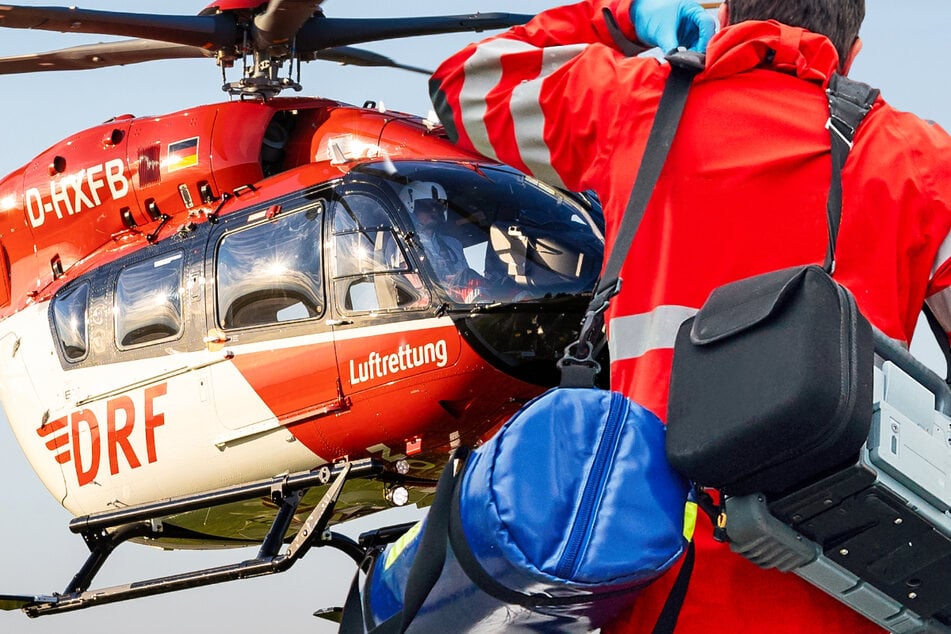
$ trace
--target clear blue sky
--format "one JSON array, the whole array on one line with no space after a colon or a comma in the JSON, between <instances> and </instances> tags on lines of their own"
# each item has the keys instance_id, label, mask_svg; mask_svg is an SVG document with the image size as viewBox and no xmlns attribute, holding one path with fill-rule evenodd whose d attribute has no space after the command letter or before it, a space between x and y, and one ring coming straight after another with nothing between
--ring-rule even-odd
<instances>
[{"instance_id":1,"label":"clear blue sky","mask_svg":"<svg viewBox=\"0 0 951 634\"><path fill-rule=\"evenodd\" d=\"M51 634L83 632L153 634L231 631L329 632L335 629L310 616L316 608L342 602L354 569L341 554L316 550L287 574L188 591L75 613L32 620L17 612L0 614L0 633ZM0 77L0 175L8 173L68 134L121 114L157 115L223 99L219 69L209 60L155 63L107 70ZM868 0L868 17L862 35L866 47L853 68L853 76L878 86L895 106L951 127L951 88L947 67L947 33L951 25L951 3L946 0ZM47 593L63 589L85 558L84 542L66 529L70 517L41 485L20 452L3 418L0 422L0 555L0 593ZM398 71L354 68L316 62L304 66L304 94L326 96L361 105L367 99L385 102L388 107L425 115L429 108L425 77ZM500 11L535 13L558 3L532 0L436 2L432 0L328 0L323 5L328 15L340 17L415 15ZM199 558L194 553L168 553L126 544L99 576L99 584L116 584L181 570ZM474 36L440 36L368 46L410 65L431 68ZM7 30L0 35L0 55L17 55L100 41L106 38ZM78 6L94 9L195 14L205 5L200 1L128 2L88 0ZM205 566L223 562L233 555L203 554ZM354 534L377 522L376 518L349 529ZM917 348L921 356L930 360L933 351ZM406 521L403 514L390 521ZM22 4L53 4L47 1Z\"/></svg>"}]
</instances>

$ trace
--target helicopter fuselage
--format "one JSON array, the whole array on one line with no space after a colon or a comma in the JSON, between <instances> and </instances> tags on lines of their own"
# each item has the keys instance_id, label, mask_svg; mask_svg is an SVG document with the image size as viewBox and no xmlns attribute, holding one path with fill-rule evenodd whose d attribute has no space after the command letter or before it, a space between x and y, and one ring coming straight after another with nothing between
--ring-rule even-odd
<instances>
[{"instance_id":1,"label":"helicopter fuselage","mask_svg":"<svg viewBox=\"0 0 951 634\"><path fill-rule=\"evenodd\" d=\"M92 514L368 456L396 464L421 483L435 477L453 446L479 443L526 401L554 382L553 363L574 334L599 268L603 239L588 203L452 146L438 128L410 116L314 98L214 104L155 118L120 117L64 140L0 182L0 397L23 451L50 492L74 515ZM274 511L265 501L170 519L169 542L190 545L259 539ZM449 196L435 238L419 223L402 192L418 183L443 187ZM387 507L384 484L349 489L338 506L338 520ZM459 269L447 274L439 251L450 239L460 246ZM429 492L422 486L409 499L418 502Z\"/></svg>"}]
</instances>

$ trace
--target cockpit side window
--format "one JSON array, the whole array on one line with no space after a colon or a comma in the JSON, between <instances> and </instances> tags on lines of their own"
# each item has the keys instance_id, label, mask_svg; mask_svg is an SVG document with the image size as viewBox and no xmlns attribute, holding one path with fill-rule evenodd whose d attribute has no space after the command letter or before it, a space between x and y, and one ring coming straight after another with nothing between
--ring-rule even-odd
<instances>
[{"instance_id":1,"label":"cockpit side window","mask_svg":"<svg viewBox=\"0 0 951 634\"><path fill-rule=\"evenodd\" d=\"M344 312L353 313L426 308L430 302L429 295L418 274L411 270L402 244L382 201L371 195L360 193L349 193L336 199L332 207L334 286L337 305Z\"/></svg>"},{"instance_id":2,"label":"cockpit side window","mask_svg":"<svg viewBox=\"0 0 951 634\"><path fill-rule=\"evenodd\" d=\"M217 252L217 315L219 326L226 329L246 328L314 318L320 316L324 309L320 251L322 201L316 201L304 209L282 213L270 220L224 235Z\"/></svg>"},{"instance_id":3,"label":"cockpit side window","mask_svg":"<svg viewBox=\"0 0 951 634\"><path fill-rule=\"evenodd\" d=\"M171 340L180 336L183 330L182 284L183 276L183 253L168 254L130 266L121 271L117 279L115 295L115 312L116 344L120 349L124 349Z\"/></svg>"},{"instance_id":4,"label":"cockpit side window","mask_svg":"<svg viewBox=\"0 0 951 634\"><path fill-rule=\"evenodd\" d=\"M79 362L86 357L88 350L88 339L87 318L89 303L89 284L81 284L70 289L57 296L52 303L52 317L58 341L64 357L71 363Z\"/></svg>"}]
</instances>

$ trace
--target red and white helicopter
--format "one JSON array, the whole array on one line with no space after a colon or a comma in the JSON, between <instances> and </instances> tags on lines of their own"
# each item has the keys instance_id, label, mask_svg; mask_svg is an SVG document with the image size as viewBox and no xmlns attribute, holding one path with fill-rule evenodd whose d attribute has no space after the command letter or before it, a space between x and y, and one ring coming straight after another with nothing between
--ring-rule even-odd
<instances>
[{"instance_id":1,"label":"red and white helicopter","mask_svg":"<svg viewBox=\"0 0 951 634\"><path fill-rule=\"evenodd\" d=\"M363 546L328 530L330 525L406 502L425 503L450 449L462 443L473 445L490 435L519 405L555 382L554 362L573 338L600 268L603 242L597 201L560 190L450 145L441 127L412 115L318 98L279 97L281 90L299 87L299 62L322 59L365 65L400 65L351 45L389 38L497 28L526 21L528 16L503 14L374 20L325 18L318 0L220 0L196 16L146 15L45 7L0 6L0 26L147 38L0 60L0 74L100 67L176 57L211 57L224 69L241 65L241 77L224 85L234 99L161 116L120 116L64 139L0 181L0 399L22 450L51 494L76 517L69 527L84 537L91 555L64 592L48 596L2 596L0 606L34 616L285 570L313 546L332 545L359 559ZM128 539L178 549L261 544L254 560L111 588L89 590L95 575L114 548Z\"/></svg>"}]
</instances>

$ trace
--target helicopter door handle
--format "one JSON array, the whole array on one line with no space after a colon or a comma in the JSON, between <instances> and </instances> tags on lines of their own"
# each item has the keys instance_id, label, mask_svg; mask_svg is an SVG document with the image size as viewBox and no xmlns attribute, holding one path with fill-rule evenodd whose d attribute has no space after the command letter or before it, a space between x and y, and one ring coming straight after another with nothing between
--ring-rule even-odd
<instances>
[{"instance_id":1,"label":"helicopter door handle","mask_svg":"<svg viewBox=\"0 0 951 634\"><path fill-rule=\"evenodd\" d=\"M215 352L222 349L222 348L227 342L231 341L231 337L225 334L225 332L217 328L211 328L203 339L209 351Z\"/></svg>"},{"instance_id":2,"label":"helicopter door handle","mask_svg":"<svg viewBox=\"0 0 951 634\"><path fill-rule=\"evenodd\" d=\"M231 340L231 338L225 334L221 329L214 328L208 331L208 335L204 337L203 341L207 344L216 343L225 343Z\"/></svg>"},{"instance_id":3,"label":"helicopter door handle","mask_svg":"<svg viewBox=\"0 0 951 634\"><path fill-rule=\"evenodd\" d=\"M333 326L350 325L354 323L352 320L344 319L328 319L325 321L325 325L333 327Z\"/></svg>"}]
</instances>

